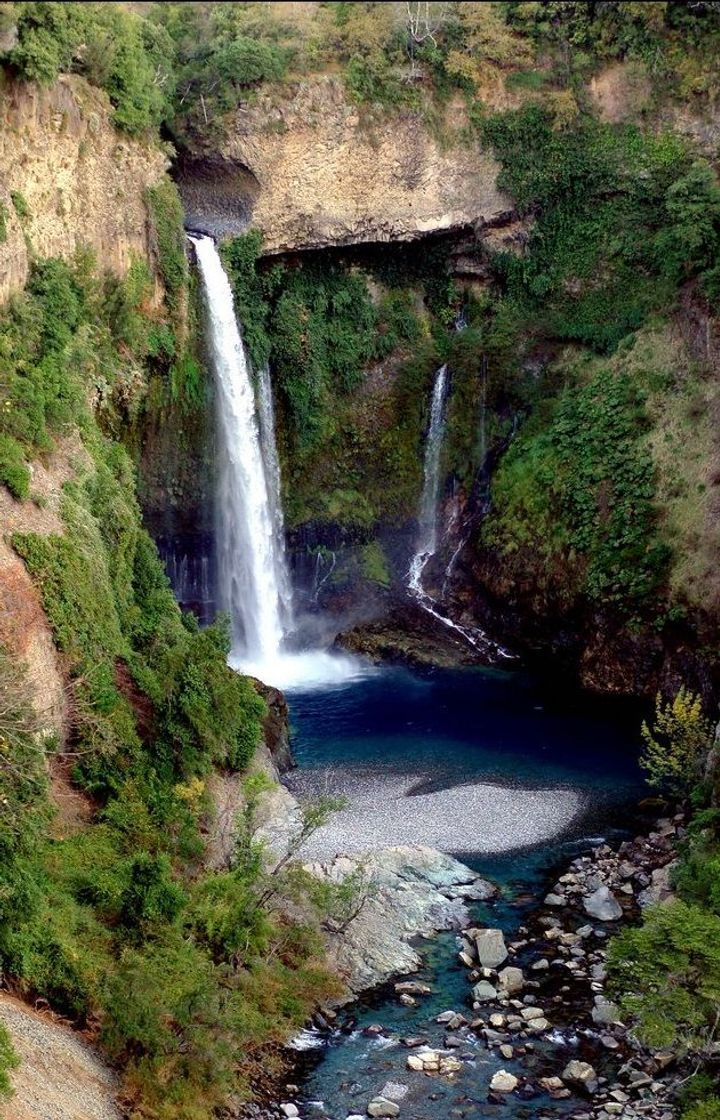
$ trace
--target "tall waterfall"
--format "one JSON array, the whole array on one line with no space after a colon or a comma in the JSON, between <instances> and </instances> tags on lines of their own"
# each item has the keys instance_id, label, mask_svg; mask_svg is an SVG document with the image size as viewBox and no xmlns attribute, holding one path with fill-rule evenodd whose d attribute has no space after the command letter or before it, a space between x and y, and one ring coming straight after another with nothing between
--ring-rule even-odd
<instances>
[{"instance_id":1,"label":"tall waterfall","mask_svg":"<svg viewBox=\"0 0 720 1120\"><path fill-rule=\"evenodd\" d=\"M368 670L354 658L321 650L284 652L284 643L293 626L290 577L286 557L270 375L267 368L260 369L255 393L252 372L235 315L232 290L214 241L210 237L192 236L207 306L210 348L216 385L218 454L218 480L216 496L216 522L220 603L231 616L233 645L229 661L233 667L281 688L313 688L363 675Z\"/></svg>"},{"instance_id":2,"label":"tall waterfall","mask_svg":"<svg viewBox=\"0 0 720 1120\"><path fill-rule=\"evenodd\" d=\"M260 406L257 410L251 370L235 316L232 290L214 241L209 237L193 237L207 304L211 356L216 381L218 448L217 528L220 600L232 618L233 658L245 667L269 665L279 657L289 620L289 582L279 512L279 473L274 441L269 378L264 370L260 377Z\"/></svg>"},{"instance_id":3,"label":"tall waterfall","mask_svg":"<svg viewBox=\"0 0 720 1120\"><path fill-rule=\"evenodd\" d=\"M424 588L423 577L426 566L435 554L439 545L438 530L440 487L440 463L445 427L445 408L447 393L447 368L444 364L436 372L431 402L430 420L426 442L424 462L424 479L418 519L418 535L415 554L412 558L408 574L408 591L424 610L439 622L456 633L472 646L489 657L506 659L513 656L491 640L482 630L456 623L441 611L438 603Z\"/></svg>"}]
</instances>

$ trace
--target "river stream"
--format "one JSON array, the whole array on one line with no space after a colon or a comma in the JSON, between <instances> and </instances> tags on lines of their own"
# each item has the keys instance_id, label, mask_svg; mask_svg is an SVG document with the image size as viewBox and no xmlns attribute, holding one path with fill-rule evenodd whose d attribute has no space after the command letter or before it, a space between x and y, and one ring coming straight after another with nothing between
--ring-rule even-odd
<instances>
[{"instance_id":1,"label":"river stream","mask_svg":"<svg viewBox=\"0 0 720 1120\"><path fill-rule=\"evenodd\" d=\"M391 667L334 687L289 693L294 752L298 767L290 780L301 795L340 790L350 804L317 839L316 857L326 858L340 850L362 850L393 843L435 843L501 886L501 897L491 904L474 904L477 922L502 927L510 939L544 894L550 872L601 838L617 838L631 825L634 807L644 788L637 765L638 709L592 699L559 683L542 682L523 673L485 669L418 673ZM501 1105L488 1102L488 1084L495 1069L513 1067L468 1030L452 1053L464 1063L453 1080L407 1071L404 1038L419 1035L435 1047L444 1045L447 1031L434 1018L450 1008L471 1015L467 971L458 963L456 935L447 933L426 942L421 978L434 990L411 1007L402 1005L391 984L343 1011L330 1038L305 1038L318 1045L302 1055L299 1105L303 1118L340 1120L365 1113L368 1102L390 1082L409 1087L400 1105L400 1120L447 1120L451 1117L566 1115L582 1107L578 1097L556 1102L541 1094L526 1102L511 1094ZM554 1074L589 1041L573 1038L560 1028L524 1059L524 1071L540 1076ZM384 1029L381 1035L365 1033L379 1023Z\"/></svg>"}]
</instances>

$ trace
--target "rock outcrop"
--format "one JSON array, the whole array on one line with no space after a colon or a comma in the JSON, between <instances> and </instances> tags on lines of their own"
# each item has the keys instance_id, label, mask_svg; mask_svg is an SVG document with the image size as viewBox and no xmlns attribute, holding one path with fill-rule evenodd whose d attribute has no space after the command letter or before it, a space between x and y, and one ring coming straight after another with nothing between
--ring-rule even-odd
<instances>
[{"instance_id":1,"label":"rock outcrop","mask_svg":"<svg viewBox=\"0 0 720 1120\"><path fill-rule=\"evenodd\" d=\"M5 83L0 108L0 203L6 216L6 240L0 247L0 302L25 285L31 255L70 257L79 245L89 245L95 251L99 267L124 275L135 254L149 258L152 250L143 191L161 180L168 164L163 152L118 133L111 124L108 96L75 76L63 76L49 89L26 83ZM12 199L21 195L22 216Z\"/></svg>"},{"instance_id":2,"label":"rock outcrop","mask_svg":"<svg viewBox=\"0 0 720 1120\"><path fill-rule=\"evenodd\" d=\"M462 143L463 109L458 103L448 107L445 126L452 143L448 148L433 136L419 113L407 111L370 123L347 98L341 80L324 74L303 80L279 104L270 93L261 93L255 103L238 109L223 143L206 152L197 150L180 164L179 184L190 226L218 235L241 232L250 222L264 233L264 252L271 254L360 243L410 240L429 234L495 225L512 214L513 204L496 186L498 164L476 141Z\"/></svg>"},{"instance_id":3,"label":"rock outcrop","mask_svg":"<svg viewBox=\"0 0 720 1120\"><path fill-rule=\"evenodd\" d=\"M340 855L330 862L310 864L308 869L318 877L337 885L354 876L358 911L346 927L328 934L329 957L346 982L349 992L348 997L387 981L393 976L414 971L421 966L420 954L410 943L413 937L431 935L441 930L462 928L469 921L466 900L491 897L495 893L493 887L460 862L434 849L419 846L389 848L357 858Z\"/></svg>"}]
</instances>

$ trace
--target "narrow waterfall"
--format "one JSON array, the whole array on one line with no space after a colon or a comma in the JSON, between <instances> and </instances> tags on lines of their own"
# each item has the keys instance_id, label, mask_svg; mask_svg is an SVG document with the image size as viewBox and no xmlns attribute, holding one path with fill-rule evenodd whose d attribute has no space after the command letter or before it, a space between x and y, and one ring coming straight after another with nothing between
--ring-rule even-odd
<instances>
[{"instance_id":1,"label":"narrow waterfall","mask_svg":"<svg viewBox=\"0 0 720 1120\"><path fill-rule=\"evenodd\" d=\"M275 544L274 555L276 578L286 632L293 628L293 611L292 592L285 548L285 529L282 505L280 470L275 433L275 420L272 388L269 366L264 364L257 375L257 405L261 448L267 483L273 532Z\"/></svg>"},{"instance_id":2,"label":"narrow waterfall","mask_svg":"<svg viewBox=\"0 0 720 1120\"><path fill-rule=\"evenodd\" d=\"M274 443L269 377L261 374L260 406L257 410L250 366L235 316L232 289L212 237L192 237L207 303L211 356L216 382L218 451L217 525L219 584L222 607L231 614L234 661L246 668L271 665L280 656L288 622L289 582L279 512L279 473ZM261 442L261 424L265 429Z\"/></svg>"},{"instance_id":3,"label":"narrow waterfall","mask_svg":"<svg viewBox=\"0 0 720 1120\"><path fill-rule=\"evenodd\" d=\"M436 553L438 546L438 525L440 486L440 466L442 447L445 431L445 408L447 393L447 368L444 364L436 372L431 402L430 420L426 442L424 464L424 480L418 519L418 536L416 550L411 562L408 574L408 589L411 595L425 611L442 624L455 632L474 648L491 658L507 659L513 657L510 653L492 641L482 630L458 624L444 614L435 600L424 588L423 575L428 563Z\"/></svg>"},{"instance_id":4,"label":"narrow waterfall","mask_svg":"<svg viewBox=\"0 0 720 1120\"><path fill-rule=\"evenodd\" d=\"M418 522L419 533L415 554L412 559L409 572L408 586L410 591L421 603L427 598L422 585L422 578L425 567L437 550L437 529L440 476L440 461L445 425L444 409L447 387L447 366L443 365L436 372L431 404L430 421L426 442L424 466L424 480Z\"/></svg>"}]
</instances>

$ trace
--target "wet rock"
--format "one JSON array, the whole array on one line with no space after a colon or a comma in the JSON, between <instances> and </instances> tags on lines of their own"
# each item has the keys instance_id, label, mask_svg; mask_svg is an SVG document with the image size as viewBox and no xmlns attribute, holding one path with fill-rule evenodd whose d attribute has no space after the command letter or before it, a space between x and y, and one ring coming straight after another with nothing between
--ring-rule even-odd
<instances>
[{"instance_id":1,"label":"wet rock","mask_svg":"<svg viewBox=\"0 0 720 1120\"><path fill-rule=\"evenodd\" d=\"M486 980L481 980L472 988L473 999L477 1002L489 1002L497 999L497 992L494 986Z\"/></svg>"},{"instance_id":2,"label":"wet rock","mask_svg":"<svg viewBox=\"0 0 720 1120\"><path fill-rule=\"evenodd\" d=\"M601 885L591 894L583 898L583 907L590 916L602 921L614 921L622 917L622 909L607 885Z\"/></svg>"},{"instance_id":3,"label":"wet rock","mask_svg":"<svg viewBox=\"0 0 720 1120\"><path fill-rule=\"evenodd\" d=\"M620 1013L618 1007L613 1003L601 995L596 995L594 999L594 1005L591 1014L593 1021L596 1025L611 1025L620 1021Z\"/></svg>"},{"instance_id":4,"label":"wet rock","mask_svg":"<svg viewBox=\"0 0 720 1120\"><path fill-rule=\"evenodd\" d=\"M491 1080L490 1085L491 1091L499 1093L508 1093L512 1092L517 1088L519 1081L517 1077L508 1071L501 1069L494 1074Z\"/></svg>"},{"instance_id":5,"label":"wet rock","mask_svg":"<svg viewBox=\"0 0 720 1120\"><path fill-rule=\"evenodd\" d=\"M294 1103L287 1102L280 1105L280 1110L285 1117L290 1118L294 1118L299 1116L299 1111L297 1107Z\"/></svg>"},{"instance_id":6,"label":"wet rock","mask_svg":"<svg viewBox=\"0 0 720 1120\"><path fill-rule=\"evenodd\" d=\"M427 1038L420 1036L414 1037L404 1038L400 1040L402 1045L410 1049L414 1049L427 1044Z\"/></svg>"},{"instance_id":7,"label":"wet rock","mask_svg":"<svg viewBox=\"0 0 720 1120\"><path fill-rule=\"evenodd\" d=\"M414 997L406 993L402 993L399 998L399 1002L406 1006L410 1007L415 1006L417 1002Z\"/></svg>"},{"instance_id":8,"label":"wet rock","mask_svg":"<svg viewBox=\"0 0 720 1120\"><path fill-rule=\"evenodd\" d=\"M531 970L538 972L548 970L550 966L549 960L545 958L542 958L535 962L531 966Z\"/></svg>"},{"instance_id":9,"label":"wet rock","mask_svg":"<svg viewBox=\"0 0 720 1120\"><path fill-rule=\"evenodd\" d=\"M526 1020L532 1020L542 1018L544 1017L544 1012L542 1008L533 1006L522 1008L520 1013L522 1018Z\"/></svg>"},{"instance_id":10,"label":"wet rock","mask_svg":"<svg viewBox=\"0 0 720 1120\"><path fill-rule=\"evenodd\" d=\"M393 1118L398 1116L400 1111L398 1104L379 1096L368 1103L367 1110L368 1116L378 1118Z\"/></svg>"},{"instance_id":11,"label":"wet rock","mask_svg":"<svg viewBox=\"0 0 720 1120\"><path fill-rule=\"evenodd\" d=\"M595 1069L588 1063L578 1060L572 1060L566 1066L562 1074L562 1080L567 1083L573 1085L583 1088L589 1091L593 1091L597 1084L597 1075Z\"/></svg>"},{"instance_id":12,"label":"wet rock","mask_svg":"<svg viewBox=\"0 0 720 1120\"><path fill-rule=\"evenodd\" d=\"M506 1060L512 1060L514 1053L514 1049L511 1045L507 1044L503 1044L499 1047L499 1051L502 1057Z\"/></svg>"},{"instance_id":13,"label":"wet rock","mask_svg":"<svg viewBox=\"0 0 720 1120\"><path fill-rule=\"evenodd\" d=\"M525 985L525 980L523 972L519 967L507 966L498 972L498 983L499 987L504 994L511 996L521 991Z\"/></svg>"},{"instance_id":14,"label":"wet rock","mask_svg":"<svg viewBox=\"0 0 720 1120\"><path fill-rule=\"evenodd\" d=\"M565 896L552 892L546 896L544 901L546 905L554 907L562 907L567 904L567 900Z\"/></svg>"},{"instance_id":15,"label":"wet rock","mask_svg":"<svg viewBox=\"0 0 720 1120\"><path fill-rule=\"evenodd\" d=\"M498 929L484 929L477 932L475 936L476 949L478 960L484 968L498 968L507 958L508 954L502 931Z\"/></svg>"},{"instance_id":16,"label":"wet rock","mask_svg":"<svg viewBox=\"0 0 720 1120\"><path fill-rule=\"evenodd\" d=\"M564 1084L560 1077L555 1076L549 1077L540 1078L538 1082L539 1086L548 1092L556 1092L564 1088Z\"/></svg>"}]
</instances>

